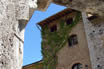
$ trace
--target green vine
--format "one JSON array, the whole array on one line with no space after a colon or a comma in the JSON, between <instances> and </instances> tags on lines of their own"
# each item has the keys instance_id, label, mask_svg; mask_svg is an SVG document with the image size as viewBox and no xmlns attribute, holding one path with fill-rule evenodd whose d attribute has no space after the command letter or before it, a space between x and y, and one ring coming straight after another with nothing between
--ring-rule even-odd
<instances>
[{"instance_id":1,"label":"green vine","mask_svg":"<svg viewBox=\"0 0 104 69\"><path fill-rule=\"evenodd\" d=\"M55 32L50 32L48 28L46 26L46 28L42 30L42 39L43 37L42 46L42 53L44 58L43 59L43 69L56 69L57 62L57 58L56 53L66 44L69 32L70 32L74 25L75 26L80 20L81 16L82 15L78 12L74 20L73 19L73 23L69 25L65 25L65 21L63 20L60 21L60 30L59 30Z\"/></svg>"}]
</instances>

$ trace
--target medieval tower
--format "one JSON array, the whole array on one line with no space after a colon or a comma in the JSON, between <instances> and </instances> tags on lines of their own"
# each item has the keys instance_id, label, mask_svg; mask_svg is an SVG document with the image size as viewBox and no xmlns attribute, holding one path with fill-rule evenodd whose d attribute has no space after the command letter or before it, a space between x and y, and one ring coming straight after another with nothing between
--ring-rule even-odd
<instances>
[{"instance_id":1,"label":"medieval tower","mask_svg":"<svg viewBox=\"0 0 104 69\"><path fill-rule=\"evenodd\" d=\"M89 51L86 38L85 34L83 20L82 22L81 12L71 9L68 8L59 13L39 23L39 24L42 28L42 39L43 37L42 46L42 53L44 58L43 59L43 69L92 69L91 67L91 63L90 58Z\"/></svg>"}]
</instances>

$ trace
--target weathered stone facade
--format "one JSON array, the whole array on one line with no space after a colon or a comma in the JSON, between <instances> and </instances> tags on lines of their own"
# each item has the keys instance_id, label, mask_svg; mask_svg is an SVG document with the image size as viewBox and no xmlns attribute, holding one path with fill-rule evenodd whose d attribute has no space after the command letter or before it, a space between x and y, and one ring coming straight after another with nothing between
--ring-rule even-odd
<instances>
[{"instance_id":1,"label":"weathered stone facade","mask_svg":"<svg viewBox=\"0 0 104 69\"><path fill-rule=\"evenodd\" d=\"M38 1L36 0L0 0L0 69L21 69L22 67L23 59L22 61L23 57L23 51L24 35L24 27L26 26L27 22L29 19L30 18L29 13L29 9L32 8L37 8L36 2Z\"/></svg>"},{"instance_id":2,"label":"weathered stone facade","mask_svg":"<svg viewBox=\"0 0 104 69\"><path fill-rule=\"evenodd\" d=\"M85 12L82 13L82 14L84 26L86 34L88 44L90 56L91 61L92 65L92 69L104 69L104 23L102 22L103 23L98 23L94 22L96 23L94 24L88 21L87 16Z\"/></svg>"},{"instance_id":3,"label":"weathered stone facade","mask_svg":"<svg viewBox=\"0 0 104 69\"><path fill-rule=\"evenodd\" d=\"M24 31L25 31L24 29L28 21L31 17L35 9L36 10L38 7L38 10L42 10L42 11L46 10L48 6L50 3L50 1L44 0L37 0L39 1L35 0L0 0L0 69L21 69L22 67L23 59L22 61L23 57L23 51L24 35ZM44 6L41 5L44 4Z\"/></svg>"},{"instance_id":4,"label":"weathered stone facade","mask_svg":"<svg viewBox=\"0 0 104 69\"><path fill-rule=\"evenodd\" d=\"M53 0L53 2L57 4L66 6L70 8L74 9L88 13L98 14L100 16L104 17L104 0Z\"/></svg>"},{"instance_id":5,"label":"weathered stone facade","mask_svg":"<svg viewBox=\"0 0 104 69\"><path fill-rule=\"evenodd\" d=\"M82 13L84 25L85 30L87 38L88 45L90 56L91 61L92 65L92 69L104 68L104 55L103 57L104 49L103 50L104 42L104 34L103 36L104 29L103 18L104 16L104 1L102 0L79 0L81 1L75 0L37 0L39 1L35 0L1 0L0 3L0 69L21 69L22 67L23 52L24 34L24 29L28 21L32 15L35 9L38 8L38 9L43 11L46 10L50 3L53 2L57 4L66 6L83 12L84 11L85 13ZM93 23L95 24L90 23L87 19L86 13L96 14L98 15L99 19L101 18L102 20L98 20L103 23L96 24L96 22Z\"/></svg>"},{"instance_id":6,"label":"weathered stone facade","mask_svg":"<svg viewBox=\"0 0 104 69\"><path fill-rule=\"evenodd\" d=\"M104 0L52 0L52 2L57 4L65 6L70 8L73 9L83 12L87 13L85 14L89 14L89 13L93 15L95 15L99 18L97 19L100 19L100 22L104 22L104 18L103 20L104 16ZM95 21L95 23L96 23L96 22ZM99 23L99 22L98 21L98 23Z\"/></svg>"}]
</instances>

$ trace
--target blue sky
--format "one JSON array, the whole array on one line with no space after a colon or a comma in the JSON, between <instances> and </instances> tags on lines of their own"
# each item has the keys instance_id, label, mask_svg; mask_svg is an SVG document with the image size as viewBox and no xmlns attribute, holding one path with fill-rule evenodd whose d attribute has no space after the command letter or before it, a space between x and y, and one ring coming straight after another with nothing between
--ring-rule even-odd
<instances>
[{"instance_id":1,"label":"blue sky","mask_svg":"<svg viewBox=\"0 0 104 69\"><path fill-rule=\"evenodd\" d=\"M64 6L60 6L52 3L45 12L37 11L35 11L26 28L25 29L25 34L24 49L24 54L23 58L24 56L23 61L23 66L29 64L36 62L42 59L41 48L41 41L42 37L41 39L41 33L37 27L36 28L36 23L40 22L41 21L50 16L51 16L56 13L63 10L64 9L66 8Z\"/></svg>"}]
</instances>

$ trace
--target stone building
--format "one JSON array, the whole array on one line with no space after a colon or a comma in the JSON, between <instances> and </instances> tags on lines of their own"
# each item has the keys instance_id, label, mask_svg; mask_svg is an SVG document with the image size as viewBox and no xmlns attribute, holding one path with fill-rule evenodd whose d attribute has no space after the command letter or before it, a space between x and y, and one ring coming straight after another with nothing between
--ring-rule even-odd
<instances>
[{"instance_id":1,"label":"stone building","mask_svg":"<svg viewBox=\"0 0 104 69\"><path fill-rule=\"evenodd\" d=\"M35 9L36 11L37 7L39 11L40 10L44 11L48 5L48 2L46 1L41 2L38 0L0 0L0 69L20 69L22 68L23 58L23 49L24 37L24 33L25 29L24 29L28 22L28 21L31 17ZM44 2L44 6L41 7L41 6Z\"/></svg>"},{"instance_id":2,"label":"stone building","mask_svg":"<svg viewBox=\"0 0 104 69\"><path fill-rule=\"evenodd\" d=\"M103 50L104 42L104 23L103 25L104 19L103 20L104 14L104 1L102 0L0 0L0 69L20 69L22 68L23 56L23 52L24 34L24 29L28 21L31 17L34 11L34 10L38 10L45 11L49 5L49 4L53 2L54 3L61 5L66 6L68 7L82 12L82 19L84 26L83 25L86 36L86 39L87 41L90 58L91 64L92 69L104 69L104 55L103 57L104 49ZM87 18L88 18L87 14L89 14L89 13L93 15L93 14L97 14L97 18L89 21ZM53 20L54 22L54 19Z\"/></svg>"},{"instance_id":3,"label":"stone building","mask_svg":"<svg viewBox=\"0 0 104 69\"><path fill-rule=\"evenodd\" d=\"M24 35L24 29L29 19L33 13L32 10L34 10L36 8L37 8L36 0L32 1L33 0L25 0L27 1L23 0L0 0L0 69L21 69L22 67L23 59L22 61L23 57L23 51ZM33 7L34 9L32 9Z\"/></svg>"},{"instance_id":4,"label":"stone building","mask_svg":"<svg viewBox=\"0 0 104 69\"><path fill-rule=\"evenodd\" d=\"M28 65L24 66L23 69L103 69L103 55L102 53L101 55L101 51L103 53L103 49L102 48L102 51L100 47L104 47L102 46L97 44L98 43L99 43L100 39L96 39L94 37L98 35L94 35L95 33L97 34L96 30L92 29L90 29L91 25L93 28L95 26L95 23L93 27L92 25L94 24L88 21L96 21L97 17L96 19L95 16L91 15L93 16L84 15L87 14L83 12L82 14L81 12L71 9L68 8L64 10L42 21L37 24L42 27L38 30L41 30L42 38L42 51L43 57L42 61ZM98 50L93 47L96 47L94 46L93 46L95 42L94 42L95 40L97 45L98 47L99 45ZM99 29L100 27L101 29L101 25L96 24L98 26L100 25ZM98 32L102 34L103 34L103 30L102 32ZM101 38L100 34L99 37L100 38ZM98 42L96 41L98 40L99 40ZM103 40L103 38L101 39L102 40ZM99 49L101 50L100 52ZM95 54L96 51L96 56ZM98 38L97 36L96 38ZM100 43L102 44L104 43ZM101 59L102 61L100 61ZM98 55L100 56L97 56Z\"/></svg>"}]
</instances>

